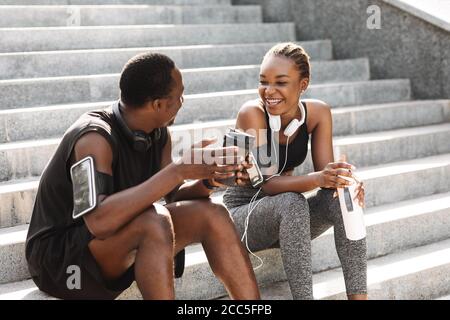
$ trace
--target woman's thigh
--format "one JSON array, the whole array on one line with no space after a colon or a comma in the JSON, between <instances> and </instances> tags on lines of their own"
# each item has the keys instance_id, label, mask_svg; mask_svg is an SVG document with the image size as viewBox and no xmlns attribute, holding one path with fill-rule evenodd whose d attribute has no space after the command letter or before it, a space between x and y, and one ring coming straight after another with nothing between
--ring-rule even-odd
<instances>
[{"instance_id":1,"label":"woman's thigh","mask_svg":"<svg viewBox=\"0 0 450 320\"><path fill-rule=\"evenodd\" d=\"M247 225L246 223L246 219L249 215L249 205L246 205L234 208L230 210L237 230L245 246L252 251L259 251L273 246L279 239L279 222L272 210L269 210L263 202L251 212Z\"/></svg>"}]
</instances>

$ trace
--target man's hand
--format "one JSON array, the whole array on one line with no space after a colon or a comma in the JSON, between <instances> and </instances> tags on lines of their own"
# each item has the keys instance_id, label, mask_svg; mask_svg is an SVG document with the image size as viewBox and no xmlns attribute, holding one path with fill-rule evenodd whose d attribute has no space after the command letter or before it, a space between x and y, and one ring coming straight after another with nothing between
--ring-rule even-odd
<instances>
[{"instance_id":1,"label":"man's hand","mask_svg":"<svg viewBox=\"0 0 450 320\"><path fill-rule=\"evenodd\" d=\"M236 172L241 170L242 168L239 164L238 147L227 147L207 148L207 146L215 142L217 139L205 139L191 146L190 150L184 152L183 157L176 162L177 168L183 180L190 179L226 179L235 176Z\"/></svg>"}]
</instances>

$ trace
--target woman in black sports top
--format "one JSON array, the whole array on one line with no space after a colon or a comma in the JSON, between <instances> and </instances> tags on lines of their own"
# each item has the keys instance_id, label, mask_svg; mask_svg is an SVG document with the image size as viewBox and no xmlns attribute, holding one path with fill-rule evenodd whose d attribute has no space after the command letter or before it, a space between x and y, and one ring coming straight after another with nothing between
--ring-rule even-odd
<instances>
[{"instance_id":1,"label":"woman in black sports top","mask_svg":"<svg viewBox=\"0 0 450 320\"><path fill-rule=\"evenodd\" d=\"M326 103L318 100L301 100L301 95L308 87L310 80L310 65L308 56L301 46L291 43L283 43L275 46L267 52L263 60L260 72L259 99L245 103L241 108L237 117L236 128L246 131L250 130L257 133L257 145L261 147L279 144L279 148L275 149L278 162L274 167L273 174L284 168L280 175L265 181L258 195L256 188L237 186L228 188L224 196L224 203L228 208L241 235L246 233L249 248L252 252L276 246L280 247L283 264L291 290L294 299L312 299L311 241L334 225L335 244L343 270L348 299L367 299L367 273L366 240L351 241L346 238L338 199L335 194L336 188L348 186L349 182L337 176L353 176L352 172L353 166L347 162L334 162L332 138L332 120L330 108ZM307 155L309 135L311 135L311 153L315 171L305 175L293 176L293 169L303 163ZM299 126L288 139L283 133L294 119L304 119L304 123ZM281 125L279 132L271 133L270 119L280 115ZM361 182L357 188L359 205L364 205L364 189ZM257 201L253 204L258 203L251 212L246 231L246 220L249 214L249 203L254 195ZM320 188L318 192L307 198L302 193ZM246 180L246 174L241 174L242 179ZM284 158L287 147L287 160Z\"/></svg>"}]
</instances>

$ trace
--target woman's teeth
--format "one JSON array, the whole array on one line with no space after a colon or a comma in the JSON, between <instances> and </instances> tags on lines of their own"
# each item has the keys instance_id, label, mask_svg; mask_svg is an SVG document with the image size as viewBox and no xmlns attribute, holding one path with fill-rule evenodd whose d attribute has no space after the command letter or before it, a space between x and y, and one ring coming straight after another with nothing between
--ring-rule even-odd
<instances>
[{"instance_id":1,"label":"woman's teeth","mask_svg":"<svg viewBox=\"0 0 450 320\"><path fill-rule=\"evenodd\" d=\"M268 104L268 105L273 106L277 105L278 104L283 100L281 99L266 99L266 100Z\"/></svg>"}]
</instances>

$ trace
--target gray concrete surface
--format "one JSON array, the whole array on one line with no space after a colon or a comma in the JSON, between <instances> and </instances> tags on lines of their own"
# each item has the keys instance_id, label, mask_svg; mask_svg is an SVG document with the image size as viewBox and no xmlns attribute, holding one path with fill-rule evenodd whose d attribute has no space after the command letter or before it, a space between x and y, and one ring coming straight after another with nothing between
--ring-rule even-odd
<instances>
[{"instance_id":1,"label":"gray concrete surface","mask_svg":"<svg viewBox=\"0 0 450 320\"><path fill-rule=\"evenodd\" d=\"M257 23L262 21L261 7L257 6L207 6L151 6L147 5L135 6L122 6L23 6L10 6L2 7L0 11L0 28L27 27L83 26L131 25L160 24L207 24L230 23Z\"/></svg>"},{"instance_id":2,"label":"gray concrete surface","mask_svg":"<svg viewBox=\"0 0 450 320\"><path fill-rule=\"evenodd\" d=\"M430 101L411 101L377 105L369 105L332 109L333 119L333 132L335 136L365 133L436 124L450 121L450 100L432 100ZM109 102L95 103L64 105L59 105L43 108L44 107L0 111L0 143L39 139L54 138L61 136L68 127L84 112L103 108L109 106ZM176 119L176 125L189 123L185 119L186 113L181 113ZM231 101L224 101L220 108L227 110L236 108ZM201 127L209 123L202 123L198 122L192 126ZM246 102L244 96L240 103ZM229 118L232 125L235 121ZM208 126L215 126L211 122ZM47 123L43 127L42 122Z\"/></svg>"},{"instance_id":3,"label":"gray concrete surface","mask_svg":"<svg viewBox=\"0 0 450 320\"><path fill-rule=\"evenodd\" d=\"M79 50L70 50L43 52L0 53L0 79L10 79L44 77L85 75L92 74L120 73L125 63L132 57L137 54L150 51L166 54L173 59L179 68L199 68L223 66L231 66L255 64L260 64L264 55L275 43L255 43L247 44L243 43L219 45L204 45L134 48ZM298 43L308 52L312 61L332 60L332 46L329 40L316 40Z\"/></svg>"},{"instance_id":4,"label":"gray concrete surface","mask_svg":"<svg viewBox=\"0 0 450 320\"><path fill-rule=\"evenodd\" d=\"M405 250L400 252L370 260L368 266L368 282L369 298L374 299L434 299L449 293L449 279L442 279L441 275L450 272L449 249L450 245L449 240L444 240L435 243ZM177 299L212 299L226 296L226 292L220 283L212 274L203 254L198 251L198 257L194 257L195 262L187 265L184 277L175 281ZM270 299L291 299L285 278L281 269L279 251L275 249L259 252L265 262L264 266L256 271L258 282L263 292L263 298ZM315 299L346 299L344 283L341 268L331 270L313 274L313 278ZM31 280L0 285L0 299L28 299L35 300L52 298L39 291ZM135 283L118 298L120 299L141 299L139 292ZM276 280L273 276L275 271L282 275ZM266 275L269 268L273 279L268 279Z\"/></svg>"},{"instance_id":5,"label":"gray concrete surface","mask_svg":"<svg viewBox=\"0 0 450 320\"><path fill-rule=\"evenodd\" d=\"M161 5L205 5L205 0L0 0L0 5L93 5L91 4L100 5L105 5L126 4L130 5L134 4ZM231 0L207 0L208 5L224 5L231 4Z\"/></svg>"},{"instance_id":6,"label":"gray concrete surface","mask_svg":"<svg viewBox=\"0 0 450 320\"><path fill-rule=\"evenodd\" d=\"M352 136L344 136L335 138L333 142L335 150L339 150L341 154L346 154L348 161L358 167L363 167L406 160L422 158L442 154L450 153L450 145L446 142L450 140L450 123L436 125L387 131L369 133ZM0 181L6 181L36 176L40 176L42 172L59 143L59 139L51 139L47 140L34 140L0 145ZM183 150L191 145L195 141L201 140L200 135L204 138L213 134L220 137L226 132L227 124L218 127L214 124L197 131L194 135L193 130L176 130L173 145L173 150ZM313 171L312 161L309 153L307 159L297 171L300 174L306 174ZM198 137L194 140L190 139L183 146L179 145L186 141L182 139L177 143L178 137L188 137L186 136Z\"/></svg>"},{"instance_id":7,"label":"gray concrete surface","mask_svg":"<svg viewBox=\"0 0 450 320\"><path fill-rule=\"evenodd\" d=\"M0 99L3 108L16 105L26 106L30 100L30 106L43 105L43 103L57 103L95 101L114 99L118 96L120 74L107 74L84 76L40 78L28 79L0 80L0 92L5 94ZM238 66L186 69L182 69L183 81L186 95L192 94L250 89L257 89L260 69L259 65ZM311 85L329 83L346 83L369 80L368 60L364 59L355 59L353 60L331 61L319 61L311 63L315 71L311 83ZM56 86L58 88L59 94L55 93Z\"/></svg>"},{"instance_id":8,"label":"gray concrete surface","mask_svg":"<svg viewBox=\"0 0 450 320\"><path fill-rule=\"evenodd\" d=\"M372 75L373 79L385 79L395 77L410 78L412 87L413 97L421 99L450 98L450 33L410 13L388 4L382 0L339 0L335 1L319 0L265 0L261 2L257 0L233 0L233 4L254 4L259 3L263 5L264 21L292 21L296 23L297 36L298 40L321 39L325 38L333 41L334 56L339 59L365 56L369 57ZM366 9L372 5L377 5L381 10L381 29L367 29L367 22L369 15Z\"/></svg>"},{"instance_id":9,"label":"gray concrete surface","mask_svg":"<svg viewBox=\"0 0 450 320\"><path fill-rule=\"evenodd\" d=\"M50 78L40 81L36 86L36 80L18 81L0 81L0 110L15 109L63 104L101 102L118 99L119 95L117 89L117 77L87 76L89 77L74 77L67 81L60 78ZM410 92L409 79L393 79L391 80L365 81L311 85L302 97L320 99L334 107L395 102L410 100ZM253 77L247 77L244 81L247 86L246 90L225 91L211 92L215 89L211 83L205 83L199 78L195 83L201 87L196 88L194 94L186 94L184 107L179 113L186 121L191 122L226 119L235 116L236 112L243 103L242 98L248 99L257 98L257 80ZM233 99L233 109L224 109L220 107L226 98ZM220 81L217 85L224 91L223 85ZM42 88L51 88L52 91L42 90ZM206 105L209 101L214 104Z\"/></svg>"},{"instance_id":10,"label":"gray concrete surface","mask_svg":"<svg viewBox=\"0 0 450 320\"><path fill-rule=\"evenodd\" d=\"M250 43L281 41L295 41L295 35L294 24L290 23L268 24L221 24L199 25L153 25L131 26L67 27L32 28L6 28L0 29L0 37L2 41L0 45L0 52L46 51L53 50L138 47L182 45L217 44Z\"/></svg>"}]
</instances>

